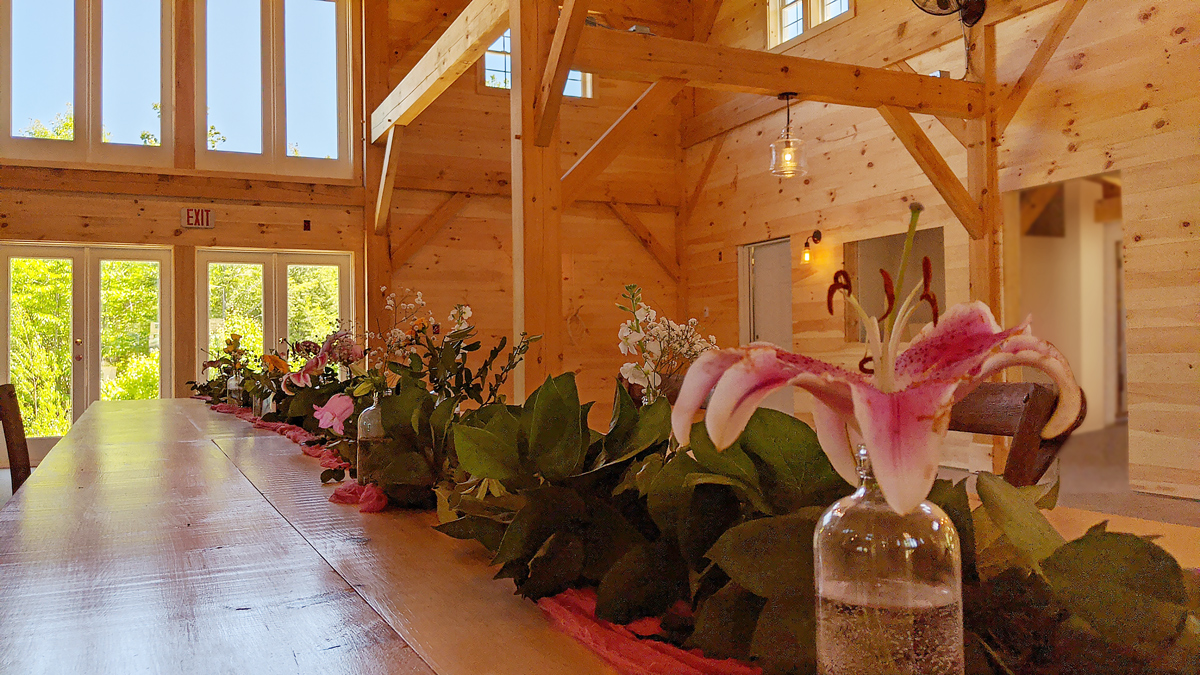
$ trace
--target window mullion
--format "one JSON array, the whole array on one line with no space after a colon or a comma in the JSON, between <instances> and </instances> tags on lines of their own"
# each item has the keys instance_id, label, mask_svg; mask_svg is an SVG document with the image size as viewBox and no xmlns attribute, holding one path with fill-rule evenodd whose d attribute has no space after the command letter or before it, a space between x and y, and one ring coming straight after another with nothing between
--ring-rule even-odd
<instances>
[{"instance_id":1,"label":"window mullion","mask_svg":"<svg viewBox=\"0 0 1200 675\"><path fill-rule=\"evenodd\" d=\"M73 121L72 158L83 162L89 158L94 143L93 136L100 136L96 124L99 106L94 104L93 96L98 90L96 83L99 64L98 54L93 55L93 49L99 46L93 30L92 9L98 0L75 0L75 25L74 86Z\"/></svg>"},{"instance_id":2,"label":"window mullion","mask_svg":"<svg viewBox=\"0 0 1200 675\"><path fill-rule=\"evenodd\" d=\"M269 158L269 165L278 173L286 153L286 91L284 41L284 0L264 0L264 47L264 55L269 55L269 61L267 80L268 86L264 87L264 112L269 121L269 126L264 125L264 141L269 135L270 143L264 142L264 154Z\"/></svg>"}]
</instances>

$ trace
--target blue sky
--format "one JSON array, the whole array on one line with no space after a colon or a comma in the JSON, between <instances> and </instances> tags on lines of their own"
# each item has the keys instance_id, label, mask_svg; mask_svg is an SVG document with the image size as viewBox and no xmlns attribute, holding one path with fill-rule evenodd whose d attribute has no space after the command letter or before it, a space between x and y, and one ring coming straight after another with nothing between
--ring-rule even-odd
<instances>
[{"instance_id":1,"label":"blue sky","mask_svg":"<svg viewBox=\"0 0 1200 675\"><path fill-rule=\"evenodd\" d=\"M161 0L102 0L102 121L110 142L140 144L142 131L161 138L161 126L153 105L161 100ZM297 148L304 157L337 157L336 36L335 4L327 0L284 0L287 146ZM260 3L243 0L208 0L208 122L227 139L217 149L247 152L262 152L262 59ZM18 134L36 118L48 126L56 115L65 112L73 100L74 74L74 0L13 0L13 134Z\"/></svg>"}]
</instances>

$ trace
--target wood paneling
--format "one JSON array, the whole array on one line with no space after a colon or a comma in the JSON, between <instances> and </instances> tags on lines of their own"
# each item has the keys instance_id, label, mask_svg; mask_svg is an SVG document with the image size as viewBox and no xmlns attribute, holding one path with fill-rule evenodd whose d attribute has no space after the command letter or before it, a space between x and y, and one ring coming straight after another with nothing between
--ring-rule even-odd
<instances>
[{"instance_id":1,"label":"wood paneling","mask_svg":"<svg viewBox=\"0 0 1200 675\"><path fill-rule=\"evenodd\" d=\"M1197 183L1200 179L1200 91L1193 85L1200 58L1193 44L1200 29L1200 14L1188 3L1129 4L1120 0L1089 0L1009 124L999 149L1000 191L1010 191L1117 170L1123 171L1129 332L1129 377L1132 479L1140 487L1175 494L1200 495L1200 363L1195 363L1200 343L1200 253L1193 233L1200 216ZM813 265L794 264L794 339L797 350L851 366L862 356L862 346L844 343L840 302L833 318L824 311L824 289L841 264L841 243L904 231L908 204L917 199L927 206L922 226L945 226L947 305L969 298L968 238L920 169L881 120L856 110L810 103L792 107L798 133L808 143L810 176L786 182L767 173L768 143L783 125L783 114L751 99L698 90L694 99L698 116L683 126L685 142L699 142L731 124L742 124L729 132L687 227L683 263L688 272L688 313L705 318L723 345L737 338L737 246L821 228L826 240L813 248ZM922 16L908 0L857 0L858 16L787 49L797 55L881 66L951 41L959 25ZM997 2L990 3L988 22L996 20L998 81L1016 83L1062 9L1064 2ZM752 49L765 46L765 2L728 0L713 41ZM937 121L918 115L915 119L958 176L965 177L966 151ZM921 73L943 68L962 75L963 56L960 42L912 62ZM687 149L685 175L699 176L709 156L708 142ZM1161 386L1163 363L1173 364L1171 386ZM798 410L806 410L806 396L797 396Z\"/></svg>"}]
</instances>

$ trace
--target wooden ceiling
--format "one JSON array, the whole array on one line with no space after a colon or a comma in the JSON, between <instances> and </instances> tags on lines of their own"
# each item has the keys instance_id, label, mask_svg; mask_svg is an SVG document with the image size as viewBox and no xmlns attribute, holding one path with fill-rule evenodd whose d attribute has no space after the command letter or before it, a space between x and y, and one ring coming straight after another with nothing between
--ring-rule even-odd
<instances>
[{"instance_id":1,"label":"wooden ceiling","mask_svg":"<svg viewBox=\"0 0 1200 675\"><path fill-rule=\"evenodd\" d=\"M406 74L468 4L471 0L389 0L390 78L395 85ZM691 16L690 2L686 0L590 0L589 10L607 24L621 28L627 28L635 24L649 26L658 34L673 37L682 37Z\"/></svg>"}]
</instances>

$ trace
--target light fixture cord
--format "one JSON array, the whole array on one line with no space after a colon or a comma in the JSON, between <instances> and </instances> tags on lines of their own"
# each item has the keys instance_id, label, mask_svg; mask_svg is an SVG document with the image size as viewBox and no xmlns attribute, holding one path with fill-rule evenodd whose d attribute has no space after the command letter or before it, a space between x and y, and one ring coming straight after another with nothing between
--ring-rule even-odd
<instances>
[{"instance_id":1,"label":"light fixture cord","mask_svg":"<svg viewBox=\"0 0 1200 675\"><path fill-rule=\"evenodd\" d=\"M786 127L790 136L791 123L790 110L790 106L791 96L785 96L786 106Z\"/></svg>"}]
</instances>

